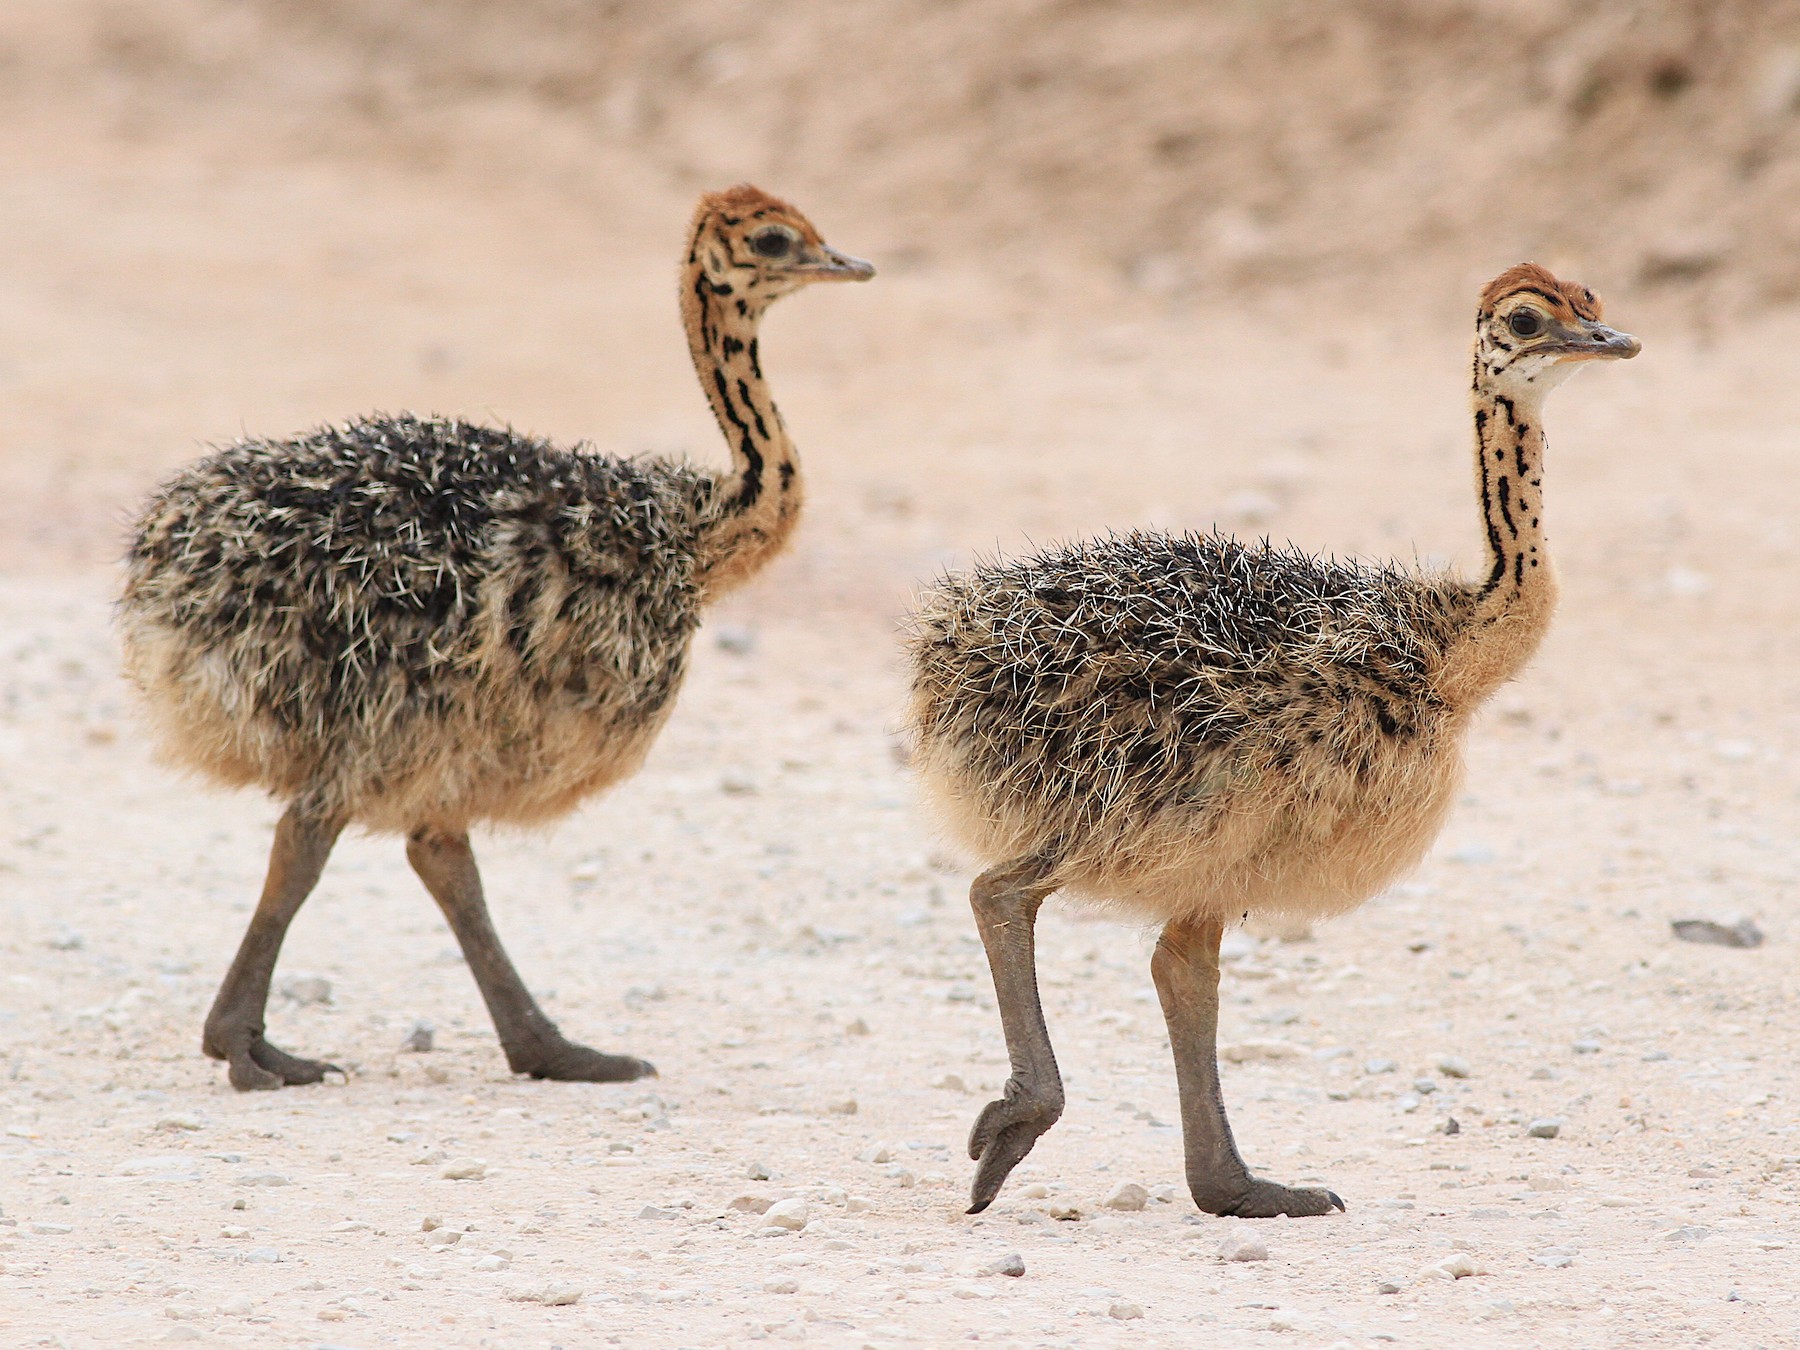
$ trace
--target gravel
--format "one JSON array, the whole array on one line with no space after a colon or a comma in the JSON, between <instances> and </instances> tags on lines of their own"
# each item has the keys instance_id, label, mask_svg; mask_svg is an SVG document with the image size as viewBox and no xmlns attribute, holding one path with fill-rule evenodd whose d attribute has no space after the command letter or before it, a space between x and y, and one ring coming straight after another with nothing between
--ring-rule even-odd
<instances>
[{"instance_id":1,"label":"gravel","mask_svg":"<svg viewBox=\"0 0 1800 1350\"><path fill-rule=\"evenodd\" d=\"M1544 1117L1532 1120L1527 1127L1527 1136L1532 1138L1553 1139L1558 1137L1565 1123L1560 1117Z\"/></svg>"}]
</instances>

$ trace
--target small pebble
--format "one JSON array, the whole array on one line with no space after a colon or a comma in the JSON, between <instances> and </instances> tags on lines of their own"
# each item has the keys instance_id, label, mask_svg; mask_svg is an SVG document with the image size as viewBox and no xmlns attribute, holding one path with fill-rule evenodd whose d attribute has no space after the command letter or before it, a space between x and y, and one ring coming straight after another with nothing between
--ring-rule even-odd
<instances>
[{"instance_id":1,"label":"small pebble","mask_svg":"<svg viewBox=\"0 0 1800 1350\"><path fill-rule=\"evenodd\" d=\"M283 997L299 1005L331 1004L333 988L330 980L318 975L290 975L282 978L277 985L277 992Z\"/></svg>"},{"instance_id":2,"label":"small pebble","mask_svg":"<svg viewBox=\"0 0 1800 1350\"><path fill-rule=\"evenodd\" d=\"M1459 1056L1446 1054L1438 1057L1435 1067L1440 1074L1446 1077L1465 1079L1471 1076L1471 1068L1467 1061Z\"/></svg>"},{"instance_id":3,"label":"small pebble","mask_svg":"<svg viewBox=\"0 0 1800 1350\"><path fill-rule=\"evenodd\" d=\"M482 1160L471 1158L459 1158L449 1162L441 1169L440 1176L445 1180L480 1180L485 1178L487 1171L487 1164Z\"/></svg>"},{"instance_id":4,"label":"small pebble","mask_svg":"<svg viewBox=\"0 0 1800 1350\"><path fill-rule=\"evenodd\" d=\"M745 1174L748 1179L756 1181L766 1181L771 1179L771 1171L767 1166L759 1162L752 1162L746 1166Z\"/></svg>"},{"instance_id":5,"label":"small pebble","mask_svg":"<svg viewBox=\"0 0 1800 1350\"><path fill-rule=\"evenodd\" d=\"M1454 1252L1423 1267L1420 1273L1423 1278L1451 1281L1471 1277L1479 1273L1473 1260L1466 1252Z\"/></svg>"},{"instance_id":6,"label":"small pebble","mask_svg":"<svg viewBox=\"0 0 1800 1350\"><path fill-rule=\"evenodd\" d=\"M948 1073L943 1076L934 1086L940 1089L961 1093L967 1091L966 1084L960 1075L953 1073Z\"/></svg>"},{"instance_id":7,"label":"small pebble","mask_svg":"<svg viewBox=\"0 0 1800 1350\"><path fill-rule=\"evenodd\" d=\"M1119 1299L1112 1302L1109 1307L1108 1314L1112 1318L1120 1320L1130 1320L1142 1318L1145 1310L1138 1304L1127 1300Z\"/></svg>"},{"instance_id":8,"label":"small pebble","mask_svg":"<svg viewBox=\"0 0 1800 1350\"><path fill-rule=\"evenodd\" d=\"M791 1198L773 1203L763 1215L765 1227L797 1232L806 1228L810 1218L808 1202L800 1198Z\"/></svg>"},{"instance_id":9,"label":"small pebble","mask_svg":"<svg viewBox=\"0 0 1800 1350\"><path fill-rule=\"evenodd\" d=\"M1398 1067L1397 1062L1391 1059L1378 1057L1367 1060L1364 1066L1364 1072L1369 1075L1377 1075L1395 1072Z\"/></svg>"},{"instance_id":10,"label":"small pebble","mask_svg":"<svg viewBox=\"0 0 1800 1350\"><path fill-rule=\"evenodd\" d=\"M1067 1222L1080 1222L1084 1216L1082 1211L1078 1206L1064 1203L1051 1203L1046 1209L1052 1219Z\"/></svg>"},{"instance_id":11,"label":"small pebble","mask_svg":"<svg viewBox=\"0 0 1800 1350\"><path fill-rule=\"evenodd\" d=\"M79 931L61 926L47 941L47 945L55 950L64 951L80 950L85 944L84 936Z\"/></svg>"},{"instance_id":12,"label":"small pebble","mask_svg":"<svg viewBox=\"0 0 1800 1350\"><path fill-rule=\"evenodd\" d=\"M473 1263L470 1269L482 1273L489 1273L504 1270L510 1265L509 1259L498 1254L489 1254L478 1258Z\"/></svg>"},{"instance_id":13,"label":"small pebble","mask_svg":"<svg viewBox=\"0 0 1800 1350\"><path fill-rule=\"evenodd\" d=\"M878 1164L887 1163L892 1160L892 1153L890 1148L884 1144L874 1143L867 1146L857 1154L857 1159L862 1162Z\"/></svg>"},{"instance_id":14,"label":"small pebble","mask_svg":"<svg viewBox=\"0 0 1800 1350\"><path fill-rule=\"evenodd\" d=\"M197 1131L203 1128L203 1122L200 1117L191 1113L175 1113L161 1118L157 1123L156 1128L163 1131Z\"/></svg>"},{"instance_id":15,"label":"small pebble","mask_svg":"<svg viewBox=\"0 0 1800 1350\"><path fill-rule=\"evenodd\" d=\"M727 1206L729 1211L759 1214L764 1214L771 1208L774 1202L771 1198L750 1194L740 1194L732 1199Z\"/></svg>"},{"instance_id":16,"label":"small pebble","mask_svg":"<svg viewBox=\"0 0 1800 1350\"><path fill-rule=\"evenodd\" d=\"M1126 1182L1115 1188L1103 1201L1104 1206L1109 1209L1134 1212L1144 1210L1150 1195L1145 1187L1135 1182Z\"/></svg>"},{"instance_id":17,"label":"small pebble","mask_svg":"<svg viewBox=\"0 0 1800 1350\"><path fill-rule=\"evenodd\" d=\"M1460 1134L1461 1130L1460 1124L1455 1117L1447 1117L1440 1128L1443 1135L1454 1136Z\"/></svg>"},{"instance_id":18,"label":"small pebble","mask_svg":"<svg viewBox=\"0 0 1800 1350\"><path fill-rule=\"evenodd\" d=\"M844 1026L845 1034L855 1036L866 1036L872 1033L866 1020L861 1017L857 1017Z\"/></svg>"},{"instance_id":19,"label":"small pebble","mask_svg":"<svg viewBox=\"0 0 1800 1350\"><path fill-rule=\"evenodd\" d=\"M756 648L756 631L743 625L717 625L714 631L714 643L720 650L735 655L748 655Z\"/></svg>"},{"instance_id":20,"label":"small pebble","mask_svg":"<svg viewBox=\"0 0 1800 1350\"><path fill-rule=\"evenodd\" d=\"M1532 1259L1534 1263L1545 1268L1556 1269L1566 1268L1573 1263L1576 1253L1572 1248L1560 1246L1552 1246L1535 1253Z\"/></svg>"},{"instance_id":21,"label":"small pebble","mask_svg":"<svg viewBox=\"0 0 1800 1350\"><path fill-rule=\"evenodd\" d=\"M1022 1254L1015 1252L1011 1252L995 1259L980 1267L979 1273L983 1275L996 1275L1018 1278L1025 1274L1026 1269Z\"/></svg>"},{"instance_id":22,"label":"small pebble","mask_svg":"<svg viewBox=\"0 0 1800 1350\"><path fill-rule=\"evenodd\" d=\"M1745 918L1729 925L1706 919L1671 920L1671 928L1675 937L1686 942L1737 948L1757 948L1764 942L1764 935L1752 920Z\"/></svg>"},{"instance_id":23,"label":"small pebble","mask_svg":"<svg viewBox=\"0 0 1800 1350\"><path fill-rule=\"evenodd\" d=\"M282 1260L278 1249L270 1247L253 1248L244 1253L239 1259L246 1263L278 1263Z\"/></svg>"},{"instance_id":24,"label":"small pebble","mask_svg":"<svg viewBox=\"0 0 1800 1350\"><path fill-rule=\"evenodd\" d=\"M1218 1257L1227 1262L1258 1262L1269 1260L1269 1252L1266 1243L1254 1230L1246 1226L1234 1228L1227 1233L1218 1248Z\"/></svg>"},{"instance_id":25,"label":"small pebble","mask_svg":"<svg viewBox=\"0 0 1800 1350\"><path fill-rule=\"evenodd\" d=\"M249 1172L241 1175L238 1180L240 1185L260 1187L277 1187L289 1185L291 1181L285 1175L273 1172Z\"/></svg>"},{"instance_id":26,"label":"small pebble","mask_svg":"<svg viewBox=\"0 0 1800 1350\"><path fill-rule=\"evenodd\" d=\"M846 1099L829 1105L828 1110L830 1114L846 1116L855 1116L858 1112L858 1102L854 1099Z\"/></svg>"},{"instance_id":27,"label":"small pebble","mask_svg":"<svg viewBox=\"0 0 1800 1350\"><path fill-rule=\"evenodd\" d=\"M220 1231L220 1237L227 1239L241 1239L249 1237L250 1229L237 1225L224 1225Z\"/></svg>"},{"instance_id":28,"label":"small pebble","mask_svg":"<svg viewBox=\"0 0 1800 1350\"><path fill-rule=\"evenodd\" d=\"M1376 1290L1378 1294L1391 1295L1400 1293L1403 1286L1398 1282L1391 1280L1384 1280L1377 1283Z\"/></svg>"},{"instance_id":29,"label":"small pebble","mask_svg":"<svg viewBox=\"0 0 1800 1350\"><path fill-rule=\"evenodd\" d=\"M1221 1058L1233 1063L1276 1062L1300 1058L1303 1052L1300 1047L1291 1042L1277 1039L1254 1039L1230 1043L1220 1047L1218 1053Z\"/></svg>"},{"instance_id":30,"label":"small pebble","mask_svg":"<svg viewBox=\"0 0 1800 1350\"><path fill-rule=\"evenodd\" d=\"M1527 1133L1528 1137L1546 1139L1558 1138L1564 1122L1561 1118L1547 1117L1535 1119L1528 1124Z\"/></svg>"},{"instance_id":31,"label":"small pebble","mask_svg":"<svg viewBox=\"0 0 1800 1350\"><path fill-rule=\"evenodd\" d=\"M400 1047L402 1052L413 1053L428 1053L434 1049L435 1027L429 1020L420 1019L415 1022Z\"/></svg>"},{"instance_id":32,"label":"small pebble","mask_svg":"<svg viewBox=\"0 0 1800 1350\"><path fill-rule=\"evenodd\" d=\"M641 1208L636 1217L640 1220L666 1220L679 1218L682 1214L679 1209L646 1205Z\"/></svg>"},{"instance_id":33,"label":"small pebble","mask_svg":"<svg viewBox=\"0 0 1800 1350\"><path fill-rule=\"evenodd\" d=\"M217 1310L221 1315L241 1317L250 1316L254 1311L254 1304L248 1296L242 1295L236 1295L226 1299L219 1305Z\"/></svg>"},{"instance_id":34,"label":"small pebble","mask_svg":"<svg viewBox=\"0 0 1800 1350\"><path fill-rule=\"evenodd\" d=\"M461 1231L445 1228L439 1228L425 1234L423 1241L428 1247L445 1247L457 1244L464 1235Z\"/></svg>"},{"instance_id":35,"label":"small pebble","mask_svg":"<svg viewBox=\"0 0 1800 1350\"><path fill-rule=\"evenodd\" d=\"M798 1281L788 1276L776 1276L764 1280L762 1286L764 1292L778 1294L790 1294L797 1293L799 1288Z\"/></svg>"},{"instance_id":36,"label":"small pebble","mask_svg":"<svg viewBox=\"0 0 1800 1350\"><path fill-rule=\"evenodd\" d=\"M1574 1053L1583 1055L1600 1053L1602 1049L1601 1043L1591 1039L1583 1039L1572 1043L1571 1048Z\"/></svg>"},{"instance_id":37,"label":"small pebble","mask_svg":"<svg viewBox=\"0 0 1800 1350\"><path fill-rule=\"evenodd\" d=\"M1543 1192L1560 1191L1569 1189L1569 1184L1565 1177L1548 1174L1531 1174L1528 1179L1529 1188L1536 1192Z\"/></svg>"}]
</instances>

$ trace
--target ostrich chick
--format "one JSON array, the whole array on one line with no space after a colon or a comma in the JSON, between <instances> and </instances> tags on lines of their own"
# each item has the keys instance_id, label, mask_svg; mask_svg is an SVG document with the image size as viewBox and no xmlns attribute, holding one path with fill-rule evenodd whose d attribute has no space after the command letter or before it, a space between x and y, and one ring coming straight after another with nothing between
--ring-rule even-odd
<instances>
[{"instance_id":1,"label":"ostrich chick","mask_svg":"<svg viewBox=\"0 0 1800 1350\"><path fill-rule=\"evenodd\" d=\"M571 1043L539 1008L507 956L489 917L467 831L475 822L545 823L636 770L672 708L702 606L764 565L789 539L802 500L798 460L763 376L756 334L768 303L812 281L868 279L874 268L829 248L798 210L744 184L700 199L680 275L680 305L695 368L733 456L728 474L674 462L612 458L462 421L377 416L282 441L246 440L223 448L176 475L151 499L136 528L119 612L128 673L142 689L167 757L224 785L260 787L285 803L261 900L205 1023L203 1046L240 1090L317 1082L331 1066L290 1055L265 1039L264 1010L281 941L345 826L404 833L409 861L453 928L490 1012L511 1069L538 1078L616 1082L654 1073L649 1063Z\"/></svg>"},{"instance_id":2,"label":"ostrich chick","mask_svg":"<svg viewBox=\"0 0 1800 1350\"><path fill-rule=\"evenodd\" d=\"M1220 942L1227 923L1254 912L1321 916L1349 910L1418 862L1441 826L1460 773L1460 748L1472 714L1539 646L1557 593L1542 527L1543 395L1584 361L1635 356L1637 341L1602 324L1599 299L1529 263L1505 271L1480 294L1473 390L1478 489L1488 565L1479 581L1334 560L1215 535L1132 533L984 566L945 579L922 598L908 642L914 666L910 722L918 779L949 831L986 863L970 898L992 971L1012 1069L1003 1097L983 1109L970 1136L973 1213L986 1208L1011 1170L1060 1116L1065 1097L1037 992L1033 927L1043 899L1065 889L1163 924L1151 965L1176 1060L1189 1189L1202 1210L1249 1217L1322 1214L1343 1203L1329 1190L1291 1188L1251 1175L1237 1150L1224 1111L1216 1060Z\"/></svg>"}]
</instances>

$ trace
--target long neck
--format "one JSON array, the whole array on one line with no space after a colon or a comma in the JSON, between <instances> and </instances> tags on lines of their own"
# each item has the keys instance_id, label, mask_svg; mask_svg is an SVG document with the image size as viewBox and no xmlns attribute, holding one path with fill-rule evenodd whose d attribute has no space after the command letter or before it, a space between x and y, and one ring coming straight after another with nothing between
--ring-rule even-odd
<instances>
[{"instance_id":1,"label":"long neck","mask_svg":"<svg viewBox=\"0 0 1800 1350\"><path fill-rule=\"evenodd\" d=\"M1540 645L1555 607L1558 587L1543 528L1543 467L1545 443L1541 422L1542 393L1525 399L1487 387L1478 373L1473 393L1477 482L1486 564L1442 676L1443 691L1453 703L1472 705L1518 673Z\"/></svg>"},{"instance_id":2,"label":"long neck","mask_svg":"<svg viewBox=\"0 0 1800 1350\"><path fill-rule=\"evenodd\" d=\"M759 360L758 329L767 300L735 293L732 287L709 281L697 260L689 259L682 278L682 312L696 373L732 454L733 470L717 481L702 526L696 580L712 594L741 583L779 552L794 531L803 497L798 458L764 378Z\"/></svg>"}]
</instances>

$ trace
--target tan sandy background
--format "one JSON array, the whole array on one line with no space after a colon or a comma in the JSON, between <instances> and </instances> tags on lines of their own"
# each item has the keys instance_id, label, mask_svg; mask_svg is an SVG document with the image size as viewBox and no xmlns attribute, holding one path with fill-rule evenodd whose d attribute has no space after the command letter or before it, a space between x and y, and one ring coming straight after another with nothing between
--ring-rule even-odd
<instances>
[{"instance_id":1,"label":"tan sandy background","mask_svg":"<svg viewBox=\"0 0 1800 1350\"><path fill-rule=\"evenodd\" d=\"M1800 15L1778 4L1036 2L791 4L426 0L11 0L0 16L0 1344L27 1346L733 1346L770 1338L837 1346L1779 1346L1800 1343L1796 828L1800 823ZM390 839L346 839L283 955L271 1034L350 1069L345 1083L240 1097L198 1050L199 1024L259 885L274 807L176 780L154 764L118 676L107 608L130 504L207 442L386 407L478 414L611 451L723 456L685 363L670 283L695 192L747 177L796 199L837 245L881 264L877 283L801 296L771 318L766 359L813 482L798 548L708 624L681 708L641 776L544 836L477 841L501 927L528 978L572 1035L656 1061L660 1080L615 1088L511 1080L454 944ZM920 821L892 739L904 683L892 636L913 581L975 553L1139 523L1272 533L1330 552L1474 559L1463 369L1474 287L1525 256L1591 283L1646 351L1555 396L1549 490L1567 599L1543 656L1478 725L1465 798L1417 876L1307 940L1236 937L1225 990L1226 1091L1245 1153L1280 1180L1327 1180L1348 1214L1256 1225L1266 1262L1220 1261L1236 1225L1197 1214L1181 1187L1174 1083L1140 932L1052 907L1040 928L1047 1009L1071 1106L986 1215L966 1218L965 1129L1007 1068L962 870ZM1754 917L1769 939L1755 951L1677 943L1670 919ZM769 1230L758 1204L805 1199L804 1231ZM1104 1205L1126 1181L1151 1192L1141 1212ZM435 1051L400 1051L417 1020L435 1025ZM1017 1253L1023 1277L981 1273Z\"/></svg>"}]
</instances>

